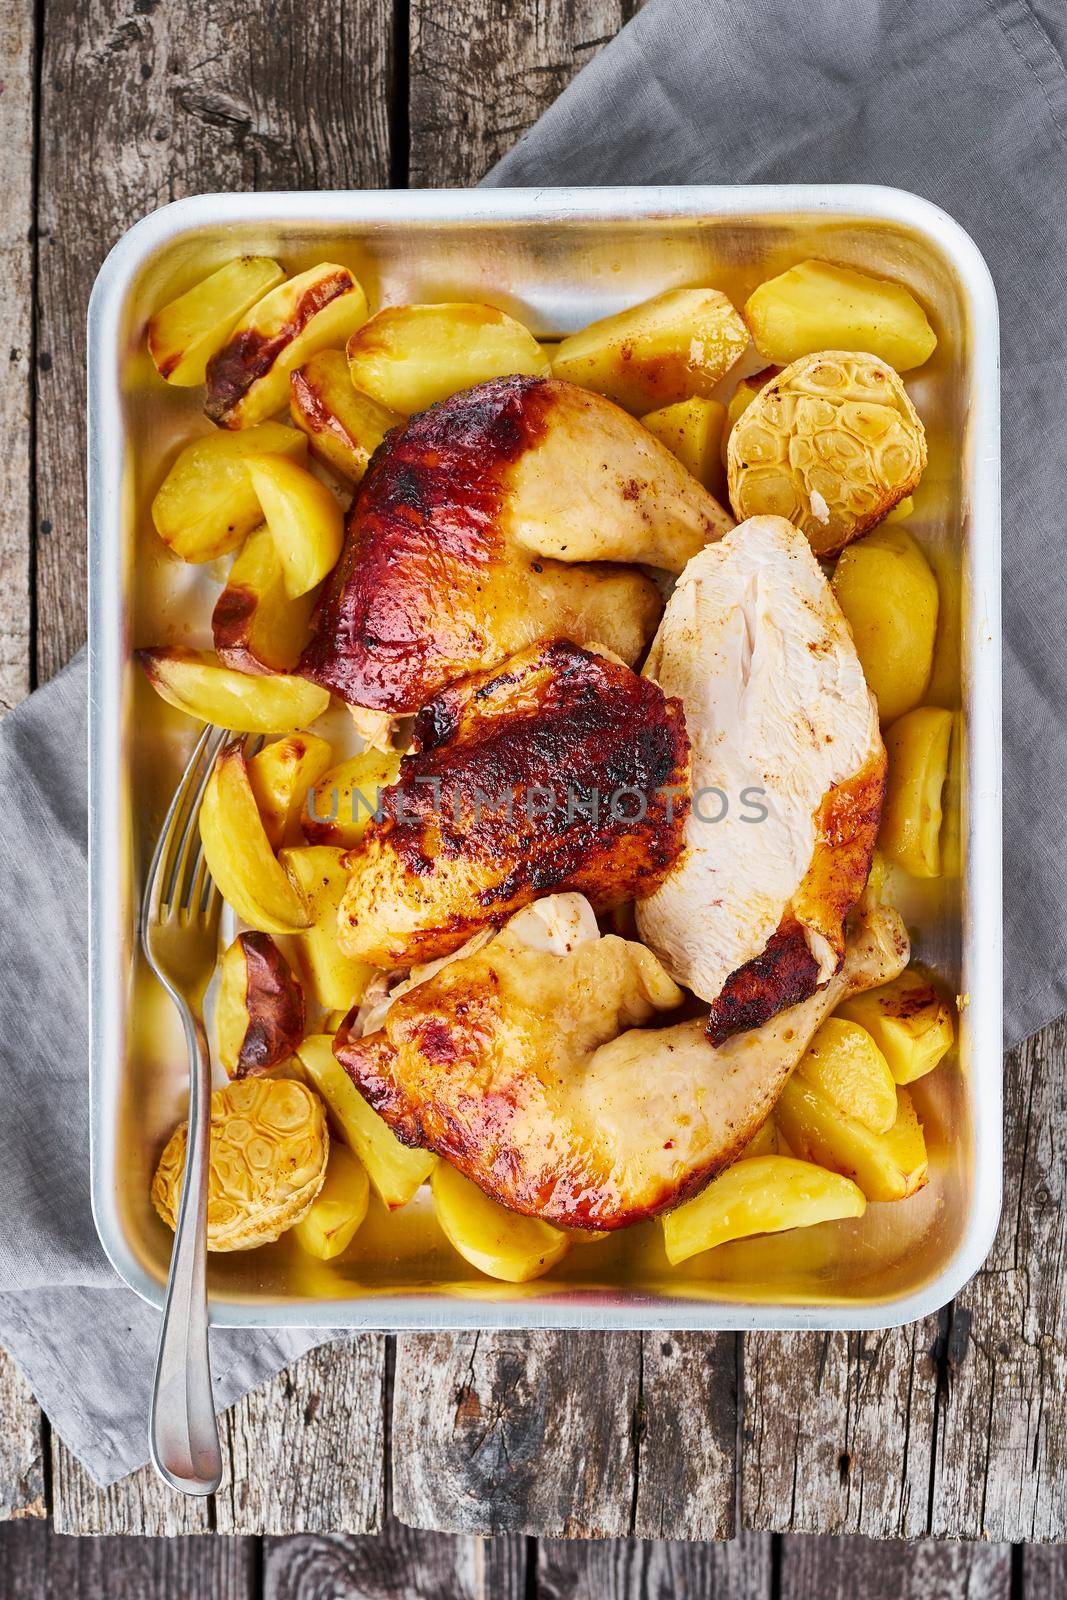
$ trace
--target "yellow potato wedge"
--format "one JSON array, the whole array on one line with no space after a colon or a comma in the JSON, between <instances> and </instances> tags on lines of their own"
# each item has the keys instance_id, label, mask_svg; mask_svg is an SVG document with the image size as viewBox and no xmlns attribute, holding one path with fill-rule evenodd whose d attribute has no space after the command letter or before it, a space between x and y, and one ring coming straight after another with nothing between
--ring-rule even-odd
<instances>
[{"instance_id":1,"label":"yellow potato wedge","mask_svg":"<svg viewBox=\"0 0 1067 1600\"><path fill-rule=\"evenodd\" d=\"M148 324L148 349L156 369L166 381L181 388L204 384L207 361L224 345L238 320L285 277L280 264L266 257L243 256L230 261L157 312Z\"/></svg>"},{"instance_id":2,"label":"yellow potato wedge","mask_svg":"<svg viewBox=\"0 0 1067 1600\"><path fill-rule=\"evenodd\" d=\"M290 375L290 411L293 422L306 434L311 453L353 488L360 483L370 459L386 433L405 419L353 386L346 356L341 350L323 350Z\"/></svg>"},{"instance_id":3,"label":"yellow potato wedge","mask_svg":"<svg viewBox=\"0 0 1067 1600\"><path fill-rule=\"evenodd\" d=\"M737 1159L742 1160L778 1154L780 1142L777 1128L772 1117L768 1117L759 1129L742 1149Z\"/></svg>"},{"instance_id":4,"label":"yellow potato wedge","mask_svg":"<svg viewBox=\"0 0 1067 1600\"><path fill-rule=\"evenodd\" d=\"M270 531L264 527L251 534L236 558L212 614L212 632L216 653L225 666L246 674L261 675L289 672L296 664L309 635L314 596L309 594L293 600L286 591L283 567Z\"/></svg>"},{"instance_id":5,"label":"yellow potato wedge","mask_svg":"<svg viewBox=\"0 0 1067 1600\"><path fill-rule=\"evenodd\" d=\"M400 771L401 756L399 752L369 749L350 758L325 772L308 795L302 822L304 835L311 843L337 846L348 850L358 844L378 807L381 790L396 782Z\"/></svg>"},{"instance_id":6,"label":"yellow potato wedge","mask_svg":"<svg viewBox=\"0 0 1067 1600\"><path fill-rule=\"evenodd\" d=\"M942 820L942 798L946 780L953 719L952 712L936 707L926 706L913 709L891 725L884 735L888 761L887 783L878 846L889 860L920 879L941 876L940 832Z\"/></svg>"},{"instance_id":7,"label":"yellow potato wedge","mask_svg":"<svg viewBox=\"0 0 1067 1600\"><path fill-rule=\"evenodd\" d=\"M856 1022L832 1015L819 1028L796 1069L797 1075L815 1087L840 1110L876 1133L885 1133L892 1127L897 1115L896 1086L887 1061L870 1033Z\"/></svg>"},{"instance_id":8,"label":"yellow potato wedge","mask_svg":"<svg viewBox=\"0 0 1067 1600\"><path fill-rule=\"evenodd\" d=\"M295 846L281 849L279 860L302 892L310 912L311 924L297 941L298 959L305 976L321 1005L329 1010L348 1009L358 1003L375 968L342 954L337 937L337 914L350 874L343 864L345 851L327 846Z\"/></svg>"},{"instance_id":9,"label":"yellow potato wedge","mask_svg":"<svg viewBox=\"0 0 1067 1600\"><path fill-rule=\"evenodd\" d=\"M774 1114L789 1144L800 1158L812 1161L853 1180L870 1201L891 1201L906 1198L923 1186L927 1179L927 1154L924 1136L907 1089L897 1088L897 1116L890 1130L878 1134L846 1115L808 1081L795 1075L786 1083Z\"/></svg>"},{"instance_id":10,"label":"yellow potato wedge","mask_svg":"<svg viewBox=\"0 0 1067 1600\"><path fill-rule=\"evenodd\" d=\"M838 1014L866 1028L881 1051L897 1084L906 1085L932 1071L951 1048L955 1039L954 1010L919 969L908 968L890 983L851 998L838 1008Z\"/></svg>"},{"instance_id":11,"label":"yellow potato wedge","mask_svg":"<svg viewBox=\"0 0 1067 1600\"><path fill-rule=\"evenodd\" d=\"M289 406L290 373L322 349L343 345L368 317L367 295L348 268L327 261L280 284L255 304L233 330L226 344L208 361L205 411L212 421L227 429L249 428Z\"/></svg>"},{"instance_id":12,"label":"yellow potato wedge","mask_svg":"<svg viewBox=\"0 0 1067 1600\"><path fill-rule=\"evenodd\" d=\"M740 357L748 344L748 329L726 295L710 287L670 290L627 310L595 322L561 341L552 363L553 375L605 395L638 416L693 396L707 396Z\"/></svg>"},{"instance_id":13,"label":"yellow potato wedge","mask_svg":"<svg viewBox=\"0 0 1067 1600\"><path fill-rule=\"evenodd\" d=\"M568 1234L538 1219L518 1215L497 1204L447 1162L441 1161L434 1170L431 1183L437 1219L450 1244L467 1262L486 1275L506 1282L521 1283L540 1277L565 1256L571 1246Z\"/></svg>"},{"instance_id":14,"label":"yellow potato wedge","mask_svg":"<svg viewBox=\"0 0 1067 1600\"><path fill-rule=\"evenodd\" d=\"M178 556L190 563L207 562L238 548L263 519L260 506L244 463L247 456L266 453L278 454L301 462L306 459L307 441L301 432L281 424L268 423L239 435L214 432L187 445L179 454L152 502L152 518L159 536Z\"/></svg>"},{"instance_id":15,"label":"yellow potato wedge","mask_svg":"<svg viewBox=\"0 0 1067 1600\"><path fill-rule=\"evenodd\" d=\"M262 823L248 777L242 739L227 743L219 754L206 788L200 814L200 831L206 862L222 895L242 920L263 933L296 933L310 925L311 915L300 891L274 855Z\"/></svg>"},{"instance_id":16,"label":"yellow potato wedge","mask_svg":"<svg viewBox=\"0 0 1067 1600\"><path fill-rule=\"evenodd\" d=\"M892 722L921 702L929 681L936 637L939 599L937 580L919 545L905 529L880 527L841 553L832 578L833 591L851 627L858 654L884 723Z\"/></svg>"},{"instance_id":17,"label":"yellow potato wedge","mask_svg":"<svg viewBox=\"0 0 1067 1600\"><path fill-rule=\"evenodd\" d=\"M301 1248L317 1259L324 1261L334 1259L346 1250L365 1218L369 1206L370 1185L366 1170L356 1156L345 1146L334 1142L331 1146L323 1185L309 1209L292 1230Z\"/></svg>"},{"instance_id":18,"label":"yellow potato wedge","mask_svg":"<svg viewBox=\"0 0 1067 1600\"><path fill-rule=\"evenodd\" d=\"M915 505L914 497L909 495L899 502L886 516L883 520L885 525L895 524L905 521L914 513Z\"/></svg>"},{"instance_id":19,"label":"yellow potato wedge","mask_svg":"<svg viewBox=\"0 0 1067 1600\"><path fill-rule=\"evenodd\" d=\"M707 488L721 498L725 498L725 477L721 455L721 444L726 418L726 408L719 402L697 396L646 414L641 418L642 424L676 456L693 476Z\"/></svg>"},{"instance_id":20,"label":"yellow potato wedge","mask_svg":"<svg viewBox=\"0 0 1067 1600\"><path fill-rule=\"evenodd\" d=\"M372 318L348 341L347 352L351 381L357 389L375 398L382 405L405 416L421 411L452 394L497 377L513 374L546 374L549 365L529 329L502 311L481 303L450 302L386 307Z\"/></svg>"},{"instance_id":21,"label":"yellow potato wedge","mask_svg":"<svg viewBox=\"0 0 1067 1600\"><path fill-rule=\"evenodd\" d=\"M922 365L934 351L938 340L920 304L905 286L824 261L807 260L759 286L747 301L743 312L757 348L770 360L784 365L816 351L830 349L872 352L900 373Z\"/></svg>"},{"instance_id":22,"label":"yellow potato wedge","mask_svg":"<svg viewBox=\"0 0 1067 1600\"><path fill-rule=\"evenodd\" d=\"M286 592L292 600L307 594L331 571L340 554L343 541L343 517L340 505L329 489L303 467L278 455L248 456L246 466L282 566Z\"/></svg>"},{"instance_id":23,"label":"yellow potato wedge","mask_svg":"<svg viewBox=\"0 0 1067 1600\"><path fill-rule=\"evenodd\" d=\"M382 1202L391 1211L406 1205L436 1166L438 1158L431 1152L402 1145L384 1122L362 1097L333 1053L331 1034L309 1035L299 1047L298 1055L312 1083L322 1097L340 1134L365 1167L371 1183Z\"/></svg>"},{"instance_id":24,"label":"yellow potato wedge","mask_svg":"<svg viewBox=\"0 0 1067 1600\"><path fill-rule=\"evenodd\" d=\"M732 1240L863 1215L867 1202L859 1187L851 1180L806 1161L777 1154L736 1161L693 1199L681 1205L663 1218L664 1247L670 1264L677 1265L692 1256Z\"/></svg>"},{"instance_id":25,"label":"yellow potato wedge","mask_svg":"<svg viewBox=\"0 0 1067 1600\"><path fill-rule=\"evenodd\" d=\"M268 934L247 930L238 935L222 956L215 1019L218 1058L231 1079L266 1073L291 1057L304 1035L305 1009L302 986Z\"/></svg>"},{"instance_id":26,"label":"yellow potato wedge","mask_svg":"<svg viewBox=\"0 0 1067 1600\"><path fill-rule=\"evenodd\" d=\"M305 679L286 675L251 676L222 665L213 653L176 647L160 647L136 652L151 684L162 699L199 720L242 733L288 733L318 718L329 706L329 693Z\"/></svg>"},{"instance_id":27,"label":"yellow potato wedge","mask_svg":"<svg viewBox=\"0 0 1067 1600\"><path fill-rule=\"evenodd\" d=\"M327 769L332 757L331 747L325 740L307 732L300 732L275 741L259 751L248 764L249 779L271 847L275 850L300 841L300 822L309 790Z\"/></svg>"}]
</instances>

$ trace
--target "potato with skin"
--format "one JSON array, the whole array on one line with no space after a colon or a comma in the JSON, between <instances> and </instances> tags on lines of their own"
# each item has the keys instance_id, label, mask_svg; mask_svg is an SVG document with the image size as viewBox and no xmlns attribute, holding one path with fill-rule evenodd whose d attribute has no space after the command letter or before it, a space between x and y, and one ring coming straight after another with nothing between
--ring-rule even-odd
<instances>
[{"instance_id":1,"label":"potato with skin","mask_svg":"<svg viewBox=\"0 0 1067 1600\"><path fill-rule=\"evenodd\" d=\"M890 1130L876 1134L857 1119L847 1116L811 1083L795 1075L788 1081L775 1109L775 1117L795 1155L853 1179L869 1200L890 1201L907 1198L926 1184L928 1167L925 1139L907 1089L897 1087L897 1116Z\"/></svg>"},{"instance_id":2,"label":"potato with skin","mask_svg":"<svg viewBox=\"0 0 1067 1600\"><path fill-rule=\"evenodd\" d=\"M839 557L832 581L833 591L849 623L869 687L876 696L883 724L892 722L921 702L930 678L937 628L939 597L937 580L918 543L904 528L882 526L845 549Z\"/></svg>"},{"instance_id":3,"label":"potato with skin","mask_svg":"<svg viewBox=\"0 0 1067 1600\"><path fill-rule=\"evenodd\" d=\"M349 872L344 863L345 851L327 846L298 846L281 849L279 860L301 891L309 909L310 924L298 939L298 959L319 1003L328 1010L347 1009L358 1003L375 969L342 953L337 934L338 911L349 881Z\"/></svg>"},{"instance_id":4,"label":"potato with skin","mask_svg":"<svg viewBox=\"0 0 1067 1600\"><path fill-rule=\"evenodd\" d=\"M298 1056L314 1086L324 1100L341 1135L366 1168L371 1183L383 1204L391 1211L408 1203L436 1166L438 1158L431 1152L402 1145L378 1114L364 1100L333 1053L333 1037L327 1033L307 1037L299 1047Z\"/></svg>"},{"instance_id":5,"label":"potato with skin","mask_svg":"<svg viewBox=\"0 0 1067 1600\"><path fill-rule=\"evenodd\" d=\"M544 1275L567 1254L571 1243L567 1233L537 1218L518 1215L495 1202L445 1160L434 1169L431 1184L437 1219L450 1244L467 1262L486 1275L505 1282L524 1283Z\"/></svg>"},{"instance_id":6,"label":"potato with skin","mask_svg":"<svg viewBox=\"0 0 1067 1600\"><path fill-rule=\"evenodd\" d=\"M286 593L294 600L309 593L331 571L340 554L343 541L343 516L339 503L327 487L303 467L278 455L248 457L246 466L281 563Z\"/></svg>"},{"instance_id":7,"label":"potato with skin","mask_svg":"<svg viewBox=\"0 0 1067 1600\"><path fill-rule=\"evenodd\" d=\"M222 896L243 921L262 933L294 934L311 926L311 913L302 894L273 853L250 786L242 739L236 739L222 747L206 787L200 814L200 832L205 858Z\"/></svg>"},{"instance_id":8,"label":"potato with skin","mask_svg":"<svg viewBox=\"0 0 1067 1600\"><path fill-rule=\"evenodd\" d=\"M353 386L345 353L338 350L323 350L290 375L290 412L293 421L307 436L311 453L353 489L361 482L370 459L387 432L403 423L403 417Z\"/></svg>"},{"instance_id":9,"label":"potato with skin","mask_svg":"<svg viewBox=\"0 0 1067 1600\"><path fill-rule=\"evenodd\" d=\"M720 499L725 498L725 482L720 451L727 410L720 402L696 396L646 414L641 418L642 424L672 452L695 478Z\"/></svg>"},{"instance_id":10,"label":"potato with skin","mask_svg":"<svg viewBox=\"0 0 1067 1600\"><path fill-rule=\"evenodd\" d=\"M272 850L300 842L302 817L308 792L329 766L332 756L331 746L326 740L307 732L298 732L263 747L248 763L249 780Z\"/></svg>"},{"instance_id":11,"label":"potato with skin","mask_svg":"<svg viewBox=\"0 0 1067 1600\"><path fill-rule=\"evenodd\" d=\"M859 1023L834 1015L822 1024L797 1067L796 1074L817 1089L840 1110L876 1133L885 1133L892 1127L897 1115L896 1086L887 1062L872 1036Z\"/></svg>"},{"instance_id":12,"label":"potato with skin","mask_svg":"<svg viewBox=\"0 0 1067 1600\"><path fill-rule=\"evenodd\" d=\"M212 614L212 631L216 653L225 666L248 675L264 675L291 672L307 642L315 596L311 593L293 600L286 591L283 567L270 531L264 527L250 535L234 562Z\"/></svg>"},{"instance_id":13,"label":"potato with skin","mask_svg":"<svg viewBox=\"0 0 1067 1600\"><path fill-rule=\"evenodd\" d=\"M285 277L279 264L267 257L243 256L230 261L154 314L148 325L148 350L159 374L168 382L181 388L204 384L208 360L224 345L238 319Z\"/></svg>"},{"instance_id":14,"label":"potato with skin","mask_svg":"<svg viewBox=\"0 0 1067 1600\"><path fill-rule=\"evenodd\" d=\"M267 1073L293 1055L304 1034L305 1007L302 987L269 934L256 931L241 932L222 956L215 1020L219 1058L230 1079Z\"/></svg>"},{"instance_id":15,"label":"potato with skin","mask_svg":"<svg viewBox=\"0 0 1067 1600\"><path fill-rule=\"evenodd\" d=\"M838 1008L839 1014L865 1028L879 1047L897 1084L906 1085L934 1070L953 1045L955 1036L953 1008L919 969L909 967L891 982L846 1001Z\"/></svg>"},{"instance_id":16,"label":"potato with skin","mask_svg":"<svg viewBox=\"0 0 1067 1600\"><path fill-rule=\"evenodd\" d=\"M747 328L726 295L708 287L670 290L617 314L595 322L561 341L552 362L552 375L604 395L637 416L694 396L708 396L749 345Z\"/></svg>"},{"instance_id":17,"label":"potato with skin","mask_svg":"<svg viewBox=\"0 0 1067 1600\"><path fill-rule=\"evenodd\" d=\"M323 1185L311 1206L292 1231L302 1249L315 1258L324 1261L334 1259L346 1250L365 1218L369 1205L370 1185L366 1170L355 1155L343 1145L334 1142L331 1147Z\"/></svg>"},{"instance_id":18,"label":"potato with skin","mask_svg":"<svg viewBox=\"0 0 1067 1600\"><path fill-rule=\"evenodd\" d=\"M905 286L825 261L808 259L760 285L747 300L743 313L759 351L773 361L785 365L801 357L825 349L869 351L901 373L924 364L935 348L938 341L920 304Z\"/></svg>"},{"instance_id":19,"label":"potato with skin","mask_svg":"<svg viewBox=\"0 0 1067 1600\"><path fill-rule=\"evenodd\" d=\"M399 752L368 749L325 771L309 794L302 820L303 833L310 843L351 849L358 844L378 807L381 790L396 782L400 771L401 756Z\"/></svg>"},{"instance_id":20,"label":"potato with skin","mask_svg":"<svg viewBox=\"0 0 1067 1600\"><path fill-rule=\"evenodd\" d=\"M738 1160L694 1198L663 1217L664 1246L672 1266L729 1241L863 1215L867 1202L861 1189L849 1179L804 1160L774 1154Z\"/></svg>"},{"instance_id":21,"label":"potato with skin","mask_svg":"<svg viewBox=\"0 0 1067 1600\"><path fill-rule=\"evenodd\" d=\"M954 713L938 707L924 706L911 710L891 725L884 735L889 767L878 844L885 857L917 878L935 878L941 875L941 846L942 800L947 774Z\"/></svg>"},{"instance_id":22,"label":"potato with skin","mask_svg":"<svg viewBox=\"0 0 1067 1600\"><path fill-rule=\"evenodd\" d=\"M348 342L347 355L351 380L356 389L373 397L382 405L406 417L456 393L497 377L515 374L547 375L548 364L534 336L517 320L494 307L480 303L450 302L386 307L369 320Z\"/></svg>"},{"instance_id":23,"label":"potato with skin","mask_svg":"<svg viewBox=\"0 0 1067 1600\"><path fill-rule=\"evenodd\" d=\"M290 373L322 349L340 345L364 323L368 313L366 294L349 269L335 263L325 262L280 284L255 304L233 330L226 344L209 361L206 372L207 392L205 411L212 421L227 430L252 427L288 407Z\"/></svg>"},{"instance_id":24,"label":"potato with skin","mask_svg":"<svg viewBox=\"0 0 1067 1600\"><path fill-rule=\"evenodd\" d=\"M307 441L300 431L277 423L268 423L239 435L215 432L193 441L180 452L156 494L152 506L153 523L162 540L180 557L190 563L204 563L236 549L262 521L262 512L245 465L245 457L256 454L281 455L301 462L306 459Z\"/></svg>"},{"instance_id":25,"label":"potato with skin","mask_svg":"<svg viewBox=\"0 0 1067 1600\"><path fill-rule=\"evenodd\" d=\"M329 692L301 677L285 675L254 676L228 668L211 652L175 647L160 647L136 651L148 679L161 698L195 718L240 733L287 733L317 719L329 706Z\"/></svg>"}]
</instances>

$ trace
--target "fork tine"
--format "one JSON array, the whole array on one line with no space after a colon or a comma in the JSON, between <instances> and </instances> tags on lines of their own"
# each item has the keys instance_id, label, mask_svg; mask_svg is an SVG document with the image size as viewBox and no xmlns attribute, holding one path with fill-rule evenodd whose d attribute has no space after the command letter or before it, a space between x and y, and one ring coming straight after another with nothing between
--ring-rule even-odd
<instances>
[{"instance_id":1,"label":"fork tine","mask_svg":"<svg viewBox=\"0 0 1067 1600\"><path fill-rule=\"evenodd\" d=\"M174 867L173 845L186 811L190 790L204 771L210 772L216 751L226 733L208 724L200 736L170 803L155 846L148 871L142 905L142 931L161 914L164 886L169 887L173 879Z\"/></svg>"},{"instance_id":2,"label":"fork tine","mask_svg":"<svg viewBox=\"0 0 1067 1600\"><path fill-rule=\"evenodd\" d=\"M189 783L189 798L174 856L172 876L163 897L166 904L172 911L187 908L189 886L200 850L199 820L202 800L214 768L214 758L226 735L221 731L212 745L211 759L205 763L195 784Z\"/></svg>"}]
</instances>

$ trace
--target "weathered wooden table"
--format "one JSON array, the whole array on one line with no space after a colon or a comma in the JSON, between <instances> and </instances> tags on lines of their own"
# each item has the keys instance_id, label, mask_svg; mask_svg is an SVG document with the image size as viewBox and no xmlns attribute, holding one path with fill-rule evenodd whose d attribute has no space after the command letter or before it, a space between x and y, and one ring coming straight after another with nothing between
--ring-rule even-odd
<instances>
[{"instance_id":1,"label":"weathered wooden table","mask_svg":"<svg viewBox=\"0 0 1067 1600\"><path fill-rule=\"evenodd\" d=\"M320 1535L388 1529L387 1544L433 1576L424 1592L522 1595L528 1563L536 1562L544 1593L673 1593L672 1585L762 1595L858 1588L864 1570L906 1590L899 1552L768 1539L792 1531L1024 1541L1067 1540L1067 1343L1064 1296L1067 1177L1067 1034L1061 1024L1006 1059L1006 1195L1000 1235L985 1269L942 1314L913 1327L871 1335L490 1334L362 1336L313 1354L223 1419L229 1471L213 1501L188 1501L166 1491L147 1469L101 1492L49 1431L10 1363L0 1368L0 1500L5 1518L51 1518L65 1533ZM162 202L202 190L473 184L629 17L622 0L96 0L2 0L0 124L4 282L0 336L10 352L0 425L0 693L6 708L57 670L83 641L85 600L83 325L88 292L101 259L125 227ZM380 1591L381 1542L289 1538L266 1545L264 1588L275 1597ZM157 1593L252 1594L260 1583L255 1541L214 1541L194 1562L195 1541L106 1557L169 1577ZM929 1550L908 1581L939 1592L1009 1593L1009 1551ZM71 1560L25 1527L3 1545L12 1594L73 1588ZM557 1539L632 1535L650 1539L738 1540L720 1552L557 1545ZM1062 1551L1026 1553L1034 1583L1067 1582ZM464 1539L436 1541L408 1529L451 1530ZM91 1593L94 1556L77 1565ZM519 1535L543 1539L536 1556Z\"/></svg>"}]
</instances>

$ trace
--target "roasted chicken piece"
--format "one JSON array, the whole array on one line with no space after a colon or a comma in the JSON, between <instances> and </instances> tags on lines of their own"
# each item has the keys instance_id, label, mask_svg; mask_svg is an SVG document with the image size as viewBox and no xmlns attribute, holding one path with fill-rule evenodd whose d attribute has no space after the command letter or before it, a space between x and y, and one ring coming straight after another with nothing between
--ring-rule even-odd
<instances>
[{"instance_id":1,"label":"roasted chicken piece","mask_svg":"<svg viewBox=\"0 0 1067 1600\"><path fill-rule=\"evenodd\" d=\"M346 954L383 968L406 967L451 953L481 926L500 926L517 909L554 890L579 890L602 908L648 892L662 879L680 849L687 809L689 747L681 705L617 660L564 638L533 645L499 667L447 687L421 709L414 723L415 753L404 758L397 783L382 792L381 813L346 860L353 873L339 912L339 939Z\"/></svg>"},{"instance_id":2,"label":"roasted chicken piece","mask_svg":"<svg viewBox=\"0 0 1067 1600\"><path fill-rule=\"evenodd\" d=\"M453 961L389 1006L379 1031L358 1038L354 1012L343 1024L333 1048L355 1084L403 1143L430 1148L449 1160L490 1195L512 1209L568 1227L616 1230L689 1198L733 1159L768 1116L784 1084L822 1020L841 999L895 978L908 961L908 938L895 911L877 905L866 910L850 938L843 967L820 992L760 1028L714 1047L700 1018L653 1030L637 1026L679 1003L682 995L647 948L612 935L586 938L563 954L528 947L519 927L532 907L477 952Z\"/></svg>"},{"instance_id":3,"label":"roasted chicken piece","mask_svg":"<svg viewBox=\"0 0 1067 1600\"><path fill-rule=\"evenodd\" d=\"M493 665L539 638L557 635L602 643L631 665L649 642L660 613L659 593L646 575L606 563L643 563L677 572L694 552L732 526L732 519L661 443L630 416L602 397L563 382L520 376L494 380L453 396L389 434L375 454L349 514L344 549L321 604L315 633L298 670L354 706L393 716L412 712L448 682Z\"/></svg>"},{"instance_id":4,"label":"roasted chicken piece","mask_svg":"<svg viewBox=\"0 0 1067 1600\"><path fill-rule=\"evenodd\" d=\"M686 825L686 848L661 885L637 907L638 932L678 981L712 1004L707 1031L715 1044L804 999L829 980L842 959L844 918L866 883L881 814L886 765L876 705L866 683L848 626L804 535L780 517L757 517L746 521L690 562L670 600L645 668L669 696L681 696L692 745L693 807Z\"/></svg>"}]
</instances>

